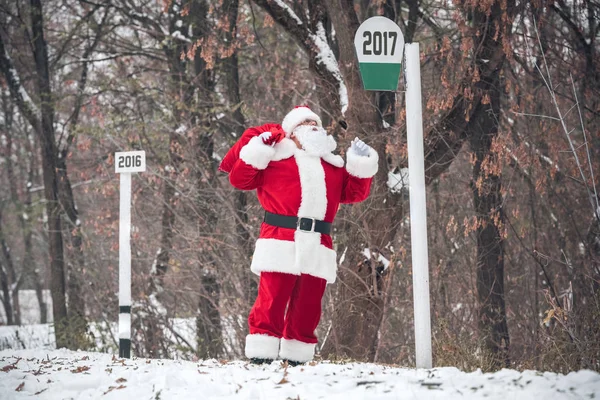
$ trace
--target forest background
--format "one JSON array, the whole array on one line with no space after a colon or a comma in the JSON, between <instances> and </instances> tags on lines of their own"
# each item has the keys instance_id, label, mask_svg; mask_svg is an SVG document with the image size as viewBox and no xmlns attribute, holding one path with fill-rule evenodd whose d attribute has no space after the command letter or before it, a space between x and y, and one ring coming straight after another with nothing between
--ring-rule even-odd
<instances>
[{"instance_id":1,"label":"forest background","mask_svg":"<svg viewBox=\"0 0 600 400\"><path fill-rule=\"evenodd\" d=\"M397 92L364 92L352 41L359 24L370 16L383 15L399 23L407 43L420 42L421 56L434 365L494 371L505 366L564 372L583 368L600 369L600 209L597 188L600 171L600 65L598 39L599 1L428 0L0 0L0 293L6 324L22 324L18 291L36 291L41 324L53 320L57 346L104 351L116 348L113 328L118 316L118 272L119 180L112 163L115 151L146 150L148 169L133 177L132 232L133 353L140 357L241 358L248 314L258 284L248 265L263 214L254 194L234 190L217 167L225 153L247 127L278 121L295 105L308 104L337 138L341 154L356 135L378 150L381 164L368 202L340 208L333 233L339 257L338 281L328 287L318 330L320 358L362 360L414 366L414 344L404 89L402 79ZM195 320L194 341L176 332L175 319ZM51 309L43 297L44 290L51 291Z\"/></svg>"}]
</instances>

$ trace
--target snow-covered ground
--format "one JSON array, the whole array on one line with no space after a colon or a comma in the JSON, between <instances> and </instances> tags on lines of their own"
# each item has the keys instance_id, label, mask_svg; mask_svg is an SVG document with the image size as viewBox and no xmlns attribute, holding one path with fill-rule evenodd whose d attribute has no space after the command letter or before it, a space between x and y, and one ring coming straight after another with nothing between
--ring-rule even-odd
<instances>
[{"instance_id":1,"label":"snow-covered ground","mask_svg":"<svg viewBox=\"0 0 600 400\"><path fill-rule=\"evenodd\" d=\"M120 359L111 354L54 350L0 350L0 399L11 399L149 399L338 399L343 400L366 399L545 399L600 399L600 374L586 370L563 375L545 372L504 370L494 373L465 373L455 368L413 369L363 363L334 364L328 362L285 368L280 361L260 366L250 364L245 361L226 361L208 360L195 362L178 360Z\"/></svg>"},{"instance_id":2,"label":"snow-covered ground","mask_svg":"<svg viewBox=\"0 0 600 400\"><path fill-rule=\"evenodd\" d=\"M286 368L279 360L267 365L257 366L242 360L227 361L221 360L186 361L182 360L120 359L110 352L118 354L112 339L114 332L100 336L100 329L92 327L99 348L104 348L108 353L56 350L52 325L0 326L0 400L33 398L53 400L66 399L160 399L164 400L209 399L338 399L342 400L369 399L496 399L503 400L524 399L600 399L600 373L585 370L563 375L548 372L504 370L495 373L463 372L455 368L437 368L426 370L362 363L336 364L324 361L302 366ZM181 335L193 335L193 320L173 320L174 326Z\"/></svg>"}]
</instances>

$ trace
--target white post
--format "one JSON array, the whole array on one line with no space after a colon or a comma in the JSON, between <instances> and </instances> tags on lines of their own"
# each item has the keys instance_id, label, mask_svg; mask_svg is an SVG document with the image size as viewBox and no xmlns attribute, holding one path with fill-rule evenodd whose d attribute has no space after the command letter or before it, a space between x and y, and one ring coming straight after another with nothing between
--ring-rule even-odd
<instances>
[{"instance_id":1,"label":"white post","mask_svg":"<svg viewBox=\"0 0 600 400\"><path fill-rule=\"evenodd\" d=\"M424 165L424 160L420 63L419 44L415 43L405 44L406 98L407 139L408 151L411 235L411 241L413 280L416 368L432 368L432 358L429 283L426 207L426 195Z\"/></svg>"},{"instance_id":2,"label":"white post","mask_svg":"<svg viewBox=\"0 0 600 400\"><path fill-rule=\"evenodd\" d=\"M124 172L120 174L120 192L119 237L119 357L130 358L131 338L131 249L130 244L131 222L131 173Z\"/></svg>"}]
</instances>

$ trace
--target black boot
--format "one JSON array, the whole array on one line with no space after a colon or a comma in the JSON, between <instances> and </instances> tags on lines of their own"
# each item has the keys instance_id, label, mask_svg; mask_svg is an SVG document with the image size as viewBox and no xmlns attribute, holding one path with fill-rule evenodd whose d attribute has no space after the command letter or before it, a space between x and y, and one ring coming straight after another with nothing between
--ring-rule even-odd
<instances>
[{"instance_id":1,"label":"black boot","mask_svg":"<svg viewBox=\"0 0 600 400\"><path fill-rule=\"evenodd\" d=\"M253 357L251 358L250 359L250 363L257 365L260 365L268 363L270 364L273 360L274 359L265 358L261 358Z\"/></svg>"},{"instance_id":2,"label":"black boot","mask_svg":"<svg viewBox=\"0 0 600 400\"><path fill-rule=\"evenodd\" d=\"M297 361L286 359L282 360L285 362L287 362L288 366L293 367L304 364L304 362Z\"/></svg>"}]
</instances>

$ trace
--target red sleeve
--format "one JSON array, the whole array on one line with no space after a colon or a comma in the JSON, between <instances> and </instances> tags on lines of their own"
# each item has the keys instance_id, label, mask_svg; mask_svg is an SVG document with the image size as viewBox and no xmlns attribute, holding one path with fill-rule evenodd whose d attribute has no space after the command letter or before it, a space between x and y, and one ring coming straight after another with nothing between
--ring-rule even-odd
<instances>
[{"instance_id":1,"label":"red sleeve","mask_svg":"<svg viewBox=\"0 0 600 400\"><path fill-rule=\"evenodd\" d=\"M235 188L243 190L254 190L262 185L263 174L263 170L260 170L250 165L245 163L242 159L238 159L234 164L229 174L229 181Z\"/></svg>"},{"instance_id":2,"label":"red sleeve","mask_svg":"<svg viewBox=\"0 0 600 400\"><path fill-rule=\"evenodd\" d=\"M228 173L230 173L239 158L240 151L252 138L259 135L264 132L272 131L277 129L281 130L281 126L278 124L272 123L268 123L260 126L248 128L226 154L219 166L219 170Z\"/></svg>"},{"instance_id":3,"label":"red sleeve","mask_svg":"<svg viewBox=\"0 0 600 400\"><path fill-rule=\"evenodd\" d=\"M341 198L341 203L353 203L360 202L366 200L370 193L370 189L373 178L359 178L354 176L350 174L344 169L344 185Z\"/></svg>"}]
</instances>

